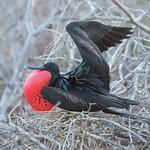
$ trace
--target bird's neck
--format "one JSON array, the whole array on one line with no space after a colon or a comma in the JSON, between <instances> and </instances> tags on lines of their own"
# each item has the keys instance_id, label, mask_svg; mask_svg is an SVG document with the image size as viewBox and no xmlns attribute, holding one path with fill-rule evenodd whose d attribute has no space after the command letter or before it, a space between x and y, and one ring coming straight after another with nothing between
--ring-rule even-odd
<instances>
[{"instance_id":1,"label":"bird's neck","mask_svg":"<svg viewBox=\"0 0 150 150\"><path fill-rule=\"evenodd\" d=\"M52 73L52 79L50 84L51 86L55 86L55 84L59 78L60 76L60 74Z\"/></svg>"},{"instance_id":2,"label":"bird's neck","mask_svg":"<svg viewBox=\"0 0 150 150\"><path fill-rule=\"evenodd\" d=\"M50 81L50 85L53 86L54 86L54 85L56 81L60 76L60 72L58 66L54 66L54 67L49 68L49 72L50 72L52 76L52 80Z\"/></svg>"}]
</instances>

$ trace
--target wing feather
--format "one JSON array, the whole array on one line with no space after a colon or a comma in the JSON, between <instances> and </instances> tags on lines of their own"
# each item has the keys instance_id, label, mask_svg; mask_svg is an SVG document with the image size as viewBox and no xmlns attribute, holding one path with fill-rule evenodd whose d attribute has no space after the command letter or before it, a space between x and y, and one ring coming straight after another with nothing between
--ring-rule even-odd
<instances>
[{"instance_id":1,"label":"wing feather","mask_svg":"<svg viewBox=\"0 0 150 150\"><path fill-rule=\"evenodd\" d=\"M131 28L123 27L116 27L105 25L95 21L80 21L78 22L71 22L71 23L67 25L66 29L74 41L79 50L80 53L84 61L88 62L86 63L91 67L90 72L92 72L98 75L100 80L105 84L104 88L109 91L110 88L109 87L110 80L109 73L109 67L107 63L103 57L101 53L102 52L106 50L110 47L114 46L119 43L121 43L121 39L122 40L129 37L128 35L132 33Z\"/></svg>"},{"instance_id":2,"label":"wing feather","mask_svg":"<svg viewBox=\"0 0 150 150\"><path fill-rule=\"evenodd\" d=\"M110 47L114 46L119 43L120 43L120 40L127 38L129 38L130 37L126 35L130 35L132 32L132 28L126 27L115 27L107 25L105 25L95 21L80 21L82 22L78 22L83 29L87 34L92 41L97 45L101 52L105 51L106 50ZM103 46L100 46L102 45L98 43L103 43ZM112 36L111 37L111 38L108 37Z\"/></svg>"},{"instance_id":3,"label":"wing feather","mask_svg":"<svg viewBox=\"0 0 150 150\"><path fill-rule=\"evenodd\" d=\"M103 95L98 93L87 87L83 86L84 91L76 88L73 88L66 92L60 88L52 87L45 87L42 91L43 98L47 99L50 102L54 104L60 103L59 107L67 110L74 111L96 111L101 110L103 111L111 107L122 108L129 109L130 105L137 105L138 103L138 102L126 99L123 99L113 95L109 94ZM81 87L82 85L78 86Z\"/></svg>"}]
</instances>

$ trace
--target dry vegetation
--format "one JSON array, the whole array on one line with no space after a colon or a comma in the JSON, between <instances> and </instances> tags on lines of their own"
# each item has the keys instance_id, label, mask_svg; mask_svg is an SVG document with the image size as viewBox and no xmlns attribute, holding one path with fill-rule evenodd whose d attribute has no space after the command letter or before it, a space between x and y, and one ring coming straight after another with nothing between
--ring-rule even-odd
<instances>
[{"instance_id":1,"label":"dry vegetation","mask_svg":"<svg viewBox=\"0 0 150 150\"><path fill-rule=\"evenodd\" d=\"M147 0L126 0L122 1L116 0L51 0L28 0L16 1L7 0L5 1L0 1L0 23L1 27L0 32L1 35L0 40L0 65L1 69L0 74L0 93L1 97L0 106L0 150L15 149L19 150L32 149L39 150L43 149L62 150L94 150L105 149L109 150L113 149L146 150L150 149L150 124L149 120L150 116L150 27L150 2ZM96 20L110 25L123 26L129 26L134 28L134 32L130 39L126 40L122 44L117 47L109 49L104 55L110 66L111 84L111 93L139 101L141 105L132 107L129 112L136 115L147 118L147 120L139 119L122 118L117 116L105 114L101 112L91 113L75 113L57 109L55 111L46 113L38 113L31 110L24 100L22 89L24 80L29 72L25 67L29 64L40 64L46 61L54 61L58 63L62 72L68 71L80 61L80 57L76 47L65 30L65 25L73 20L86 20ZM49 29L45 28L49 25Z\"/></svg>"}]
</instances>

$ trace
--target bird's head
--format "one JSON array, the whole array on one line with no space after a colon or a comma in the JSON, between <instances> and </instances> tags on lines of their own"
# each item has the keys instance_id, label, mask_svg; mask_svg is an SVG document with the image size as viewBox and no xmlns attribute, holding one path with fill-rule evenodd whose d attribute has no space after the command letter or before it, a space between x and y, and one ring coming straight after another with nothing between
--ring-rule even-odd
<instances>
[{"instance_id":1,"label":"bird's head","mask_svg":"<svg viewBox=\"0 0 150 150\"><path fill-rule=\"evenodd\" d=\"M51 84L54 82L59 75L59 69L57 64L52 62L51 62L44 64L45 65L35 67L31 66L27 67L30 69L43 71L47 71L50 75L51 73Z\"/></svg>"},{"instance_id":2,"label":"bird's head","mask_svg":"<svg viewBox=\"0 0 150 150\"><path fill-rule=\"evenodd\" d=\"M27 100L27 101L34 110L39 111L47 111L51 110L51 109L54 105L50 103L42 97L41 91L43 88L53 84L55 80L59 75L59 69L57 65L57 64L50 62L51 63L47 63L41 66L33 67L34 66L31 66L27 68L35 70L30 73L25 81L24 86L24 94Z\"/></svg>"}]
</instances>

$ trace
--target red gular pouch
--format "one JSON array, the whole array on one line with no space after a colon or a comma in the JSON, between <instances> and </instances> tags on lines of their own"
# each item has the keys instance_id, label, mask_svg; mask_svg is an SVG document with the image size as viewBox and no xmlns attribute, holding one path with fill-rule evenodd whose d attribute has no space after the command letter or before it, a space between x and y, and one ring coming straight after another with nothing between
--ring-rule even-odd
<instances>
[{"instance_id":1,"label":"red gular pouch","mask_svg":"<svg viewBox=\"0 0 150 150\"><path fill-rule=\"evenodd\" d=\"M52 76L50 72L45 70L35 70L31 72L25 81L24 86L24 94L28 103L34 110L39 111L47 111L51 110L54 106L55 105L49 102L45 99L43 98L41 94L41 90L49 84L52 78Z\"/></svg>"}]
</instances>

